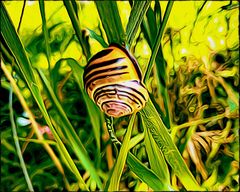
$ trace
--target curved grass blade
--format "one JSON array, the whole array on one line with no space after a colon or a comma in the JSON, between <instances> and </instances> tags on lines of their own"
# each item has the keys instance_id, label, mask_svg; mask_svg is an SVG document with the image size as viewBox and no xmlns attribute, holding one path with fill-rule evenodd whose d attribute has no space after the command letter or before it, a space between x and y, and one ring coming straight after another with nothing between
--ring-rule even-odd
<instances>
[{"instance_id":1,"label":"curved grass blade","mask_svg":"<svg viewBox=\"0 0 240 192\"><path fill-rule=\"evenodd\" d=\"M18 34L19 33L22 22L22 19L23 17L26 4L26 0L24 0L22 9L20 18L19 23L17 29Z\"/></svg>"},{"instance_id":2,"label":"curved grass blade","mask_svg":"<svg viewBox=\"0 0 240 192\"><path fill-rule=\"evenodd\" d=\"M89 97L84 89L83 80L83 78L84 68L80 66L78 62L75 60L71 58L62 58L64 59L60 59L54 66L52 75L57 74L58 74L58 70L61 68L61 64L64 62L68 62L66 63L71 67L73 74L74 78L75 78L78 85L83 96L83 98L87 107L88 113L89 114L93 129L94 134L96 141L97 147L100 153L100 134L101 133L100 129L101 125L100 121L101 117L100 111L98 109L96 105ZM51 79L56 79L56 77L54 77ZM56 94L56 90L55 93L56 97L57 96ZM99 155L98 157L100 157L100 154Z\"/></svg>"},{"instance_id":3,"label":"curved grass blade","mask_svg":"<svg viewBox=\"0 0 240 192\"><path fill-rule=\"evenodd\" d=\"M34 77L33 69L28 58L26 54L26 52L20 40L9 16L2 2L0 2L1 16L1 34L6 42L11 51L15 58L20 71L24 78L30 91L40 110L44 117L44 118L55 138L59 148L64 155L68 161L69 165L79 182L82 189L87 190L86 184L84 182L75 164L70 156L68 152L54 128L51 122L50 118L48 114L41 96L41 94L36 82L35 75Z\"/></svg>"},{"instance_id":4,"label":"curved grass blade","mask_svg":"<svg viewBox=\"0 0 240 192\"><path fill-rule=\"evenodd\" d=\"M169 97L167 92L166 81L167 77L166 70L166 63L164 59L161 46L160 45L158 53L157 54L155 62L156 62L156 80L158 85L162 85L157 88L158 94L158 96L162 98L164 109L157 108L158 112L160 113L165 125L169 128L170 128L171 122L171 115L169 112ZM155 2L155 13L150 6L148 10L146 16L143 21L142 29L144 36L146 39L151 49L153 50L155 40L156 40L157 31L159 31L159 26L163 25L162 24L161 19L161 11L159 2Z\"/></svg>"},{"instance_id":5,"label":"curved grass blade","mask_svg":"<svg viewBox=\"0 0 240 192\"><path fill-rule=\"evenodd\" d=\"M44 1L42 0L39 1L39 6L41 14L42 20L42 30L44 37L45 47L46 53L48 64L48 69L50 73L51 65L51 61L50 63L51 59L51 51L49 43L49 39L47 26L46 22L45 11Z\"/></svg>"},{"instance_id":6,"label":"curved grass blade","mask_svg":"<svg viewBox=\"0 0 240 192\"><path fill-rule=\"evenodd\" d=\"M159 1L155 1L154 11L156 20L156 25L158 30L161 24L161 9Z\"/></svg>"},{"instance_id":7,"label":"curved grass blade","mask_svg":"<svg viewBox=\"0 0 240 192\"><path fill-rule=\"evenodd\" d=\"M140 113L143 119L143 123L145 127L149 129L156 143L164 155L168 163L172 168L174 172L178 177L184 186L187 190L203 190L199 185L191 173L184 161L182 157L177 148L173 142L166 128L158 114L150 98L146 105L142 110Z\"/></svg>"},{"instance_id":8,"label":"curved grass blade","mask_svg":"<svg viewBox=\"0 0 240 192\"><path fill-rule=\"evenodd\" d=\"M149 129L147 127L143 126L144 128L144 132L145 138L144 136L144 141L146 148L151 169L153 169L153 170L164 183L165 184L168 186L170 186L170 177L168 168L166 162L162 153L155 142L151 134ZM143 125L146 125L143 123L142 121Z\"/></svg>"},{"instance_id":9,"label":"curved grass blade","mask_svg":"<svg viewBox=\"0 0 240 192\"><path fill-rule=\"evenodd\" d=\"M96 140L97 147L99 152L100 153L100 137L101 129L100 131L101 123L100 121L101 117L100 110L98 109L96 105L89 97L84 89L83 81L82 79L84 71L84 70L78 63L78 62L73 59L69 59L71 58L67 59L68 65L72 68L73 74L77 82L81 92L83 96L83 98L87 107L88 112L93 128L94 135ZM99 156L100 158L100 154L97 154L99 155L98 158Z\"/></svg>"},{"instance_id":10,"label":"curved grass blade","mask_svg":"<svg viewBox=\"0 0 240 192\"><path fill-rule=\"evenodd\" d=\"M130 47L136 34L138 29L139 29L140 24L141 24L145 14L147 12L148 8L150 5L151 1L147 0L148 1L135 1L132 9L130 14L129 21L126 28L126 37L127 35L126 43L129 44Z\"/></svg>"},{"instance_id":11,"label":"curved grass blade","mask_svg":"<svg viewBox=\"0 0 240 192\"><path fill-rule=\"evenodd\" d=\"M160 191L162 190L167 191L172 190L171 186L165 184L152 170L147 167L140 161L129 151L128 151L127 160L127 164L132 172L134 172L139 178L141 180L154 190L156 191ZM117 138L114 132L113 122L113 118L109 117L106 116L106 122L109 134L114 144L119 145L121 146L122 144ZM130 142L129 144L129 150L131 146ZM109 183L108 182L106 188L108 188Z\"/></svg>"},{"instance_id":12,"label":"curved grass blade","mask_svg":"<svg viewBox=\"0 0 240 192\"><path fill-rule=\"evenodd\" d=\"M167 5L166 12L165 10L164 18L162 22L162 25L161 25L158 33L157 36L155 43L152 50L153 50L152 53L147 69L145 73L144 74L144 83L146 83L146 82L149 78L154 62L158 51L161 44L161 41L164 30L168 19L174 2L173 1L169 1Z\"/></svg>"},{"instance_id":13,"label":"curved grass blade","mask_svg":"<svg viewBox=\"0 0 240 192\"><path fill-rule=\"evenodd\" d=\"M40 141L43 141L44 139L42 135L41 135L39 131L38 126L31 111L27 105L27 104L17 85L15 81L8 70L7 70L5 65L2 61L1 63L1 67L8 80L9 80L11 85L21 104L24 110L28 115L32 125L32 127L37 137ZM59 171L62 175L63 175L66 186L68 189L68 182L65 176L64 170L59 160L50 146L45 142L43 142L43 146L48 153L51 158ZM81 182L81 175L79 178L80 184ZM65 150L59 150L59 152L63 151L62 153L64 153L64 151ZM78 175L76 173L76 175L78 179ZM68 163L71 165L71 162ZM57 147L59 147L60 148L58 144ZM85 189L87 188L81 187ZM57 138L57 135L56 136Z\"/></svg>"},{"instance_id":14,"label":"curved grass blade","mask_svg":"<svg viewBox=\"0 0 240 192\"><path fill-rule=\"evenodd\" d=\"M133 172L143 181L150 187L155 191L173 191L173 188L169 185L168 185L157 176L152 170L148 168L140 161L130 152L128 154L127 160L127 164L131 171Z\"/></svg>"},{"instance_id":15,"label":"curved grass blade","mask_svg":"<svg viewBox=\"0 0 240 192\"><path fill-rule=\"evenodd\" d=\"M65 128L61 130L64 132L73 150L85 169L89 171L90 175L93 177L97 184L100 189L102 189L102 183L94 167L91 162L90 157L89 157L85 148L75 131L69 120L66 115L57 97L51 87L49 82L41 70L37 70L49 94L50 98L52 101Z\"/></svg>"},{"instance_id":16,"label":"curved grass blade","mask_svg":"<svg viewBox=\"0 0 240 192\"><path fill-rule=\"evenodd\" d=\"M108 46L108 45L103 38L103 37L97 34L92 30L88 28L87 31L88 29L90 37L94 39L99 42L102 46L102 47L107 48Z\"/></svg>"},{"instance_id":17,"label":"curved grass blade","mask_svg":"<svg viewBox=\"0 0 240 192\"><path fill-rule=\"evenodd\" d=\"M129 149L129 144L131 136L133 126L136 114L133 114L130 119L126 134L125 134L123 142L121 146L119 154L114 166L113 171L109 180L109 185L107 189L107 190L112 191L118 191L119 189L120 180L123 170L127 157L127 156Z\"/></svg>"},{"instance_id":18,"label":"curved grass blade","mask_svg":"<svg viewBox=\"0 0 240 192\"><path fill-rule=\"evenodd\" d=\"M80 29L80 24L73 6L72 1L66 0L64 0L64 4L68 13L68 14L70 18L75 31L78 39L83 51L83 53L86 57L87 61L89 59L91 54L90 53L90 48L88 43L84 37L82 31Z\"/></svg>"},{"instance_id":19,"label":"curved grass blade","mask_svg":"<svg viewBox=\"0 0 240 192\"><path fill-rule=\"evenodd\" d=\"M33 186L28 173L27 170L24 160L22 155L20 146L17 133L16 126L14 118L14 114L12 106L12 97L13 93L12 92L12 88L10 89L9 98L9 106L11 126L12 127L13 137L16 148L17 153L19 158L20 164L23 171L24 176L28 187L29 191L34 191Z\"/></svg>"},{"instance_id":20,"label":"curved grass blade","mask_svg":"<svg viewBox=\"0 0 240 192\"><path fill-rule=\"evenodd\" d=\"M123 44L121 43L125 42L125 35L122 24L118 9L116 1L95 1L98 12L101 19L102 24L107 36L109 44L114 42L116 43Z\"/></svg>"}]
</instances>

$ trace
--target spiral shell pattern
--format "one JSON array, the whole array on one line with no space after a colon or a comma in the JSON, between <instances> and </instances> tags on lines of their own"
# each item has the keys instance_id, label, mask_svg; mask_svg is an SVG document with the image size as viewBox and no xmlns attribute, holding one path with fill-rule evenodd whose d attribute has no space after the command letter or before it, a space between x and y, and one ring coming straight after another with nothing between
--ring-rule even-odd
<instances>
[{"instance_id":1,"label":"spiral shell pattern","mask_svg":"<svg viewBox=\"0 0 240 192\"><path fill-rule=\"evenodd\" d=\"M103 112L110 116L115 117L119 117L131 114L140 110L144 107L147 100L149 96L147 91L145 87L142 82L142 77L140 69L136 61L125 48L117 44L111 44L109 47L99 52L90 59L85 69L84 73L83 78L85 89L90 97L100 108Z\"/></svg>"}]
</instances>

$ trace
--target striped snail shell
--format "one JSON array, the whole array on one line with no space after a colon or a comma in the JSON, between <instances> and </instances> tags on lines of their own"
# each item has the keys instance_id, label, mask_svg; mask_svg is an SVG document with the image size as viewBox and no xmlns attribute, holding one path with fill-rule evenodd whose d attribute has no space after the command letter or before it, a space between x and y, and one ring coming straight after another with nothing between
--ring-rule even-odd
<instances>
[{"instance_id":1,"label":"striped snail shell","mask_svg":"<svg viewBox=\"0 0 240 192\"><path fill-rule=\"evenodd\" d=\"M147 90L142 82L142 77L140 69L136 60L130 54L125 48L117 44L111 44L109 47L99 52L90 59L85 69L83 77L85 89L92 100L99 106L101 110L109 116L115 117L119 117L131 114L140 110L144 107L147 100L149 96Z\"/></svg>"}]
</instances>

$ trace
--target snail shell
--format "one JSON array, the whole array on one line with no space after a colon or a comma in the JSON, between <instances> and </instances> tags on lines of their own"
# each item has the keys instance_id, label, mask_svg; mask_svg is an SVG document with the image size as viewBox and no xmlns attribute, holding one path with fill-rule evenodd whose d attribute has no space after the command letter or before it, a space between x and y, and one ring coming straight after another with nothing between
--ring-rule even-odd
<instances>
[{"instance_id":1,"label":"snail shell","mask_svg":"<svg viewBox=\"0 0 240 192\"><path fill-rule=\"evenodd\" d=\"M136 60L130 54L125 48L117 44L111 44L109 47L99 52L90 59L85 69L83 77L85 89L90 97L100 108L103 112L110 116L115 117L119 117L131 114L140 110L144 107L147 100L149 96L147 90L142 82L142 77L140 69Z\"/></svg>"}]
</instances>

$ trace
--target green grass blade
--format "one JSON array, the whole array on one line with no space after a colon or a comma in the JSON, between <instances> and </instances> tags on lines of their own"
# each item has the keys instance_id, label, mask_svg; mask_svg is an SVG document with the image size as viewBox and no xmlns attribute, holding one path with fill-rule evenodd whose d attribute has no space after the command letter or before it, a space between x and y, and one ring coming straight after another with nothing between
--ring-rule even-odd
<instances>
[{"instance_id":1,"label":"green grass blade","mask_svg":"<svg viewBox=\"0 0 240 192\"><path fill-rule=\"evenodd\" d=\"M46 22L45 11L44 1L42 0L39 1L39 6L42 19L42 31L44 36L44 40L46 53L48 64L48 68L50 73L51 64L50 61L51 61L50 57L51 55L51 51L49 43L49 39L47 26Z\"/></svg>"},{"instance_id":2,"label":"green grass blade","mask_svg":"<svg viewBox=\"0 0 240 192\"><path fill-rule=\"evenodd\" d=\"M28 79L33 83L27 85L34 90L38 89L35 83L36 82L35 77L33 73L32 67L26 55L26 52L24 51L20 54L16 54L23 50L24 50L23 46L19 38L18 37L16 30L13 25L3 4L3 2L0 2L0 6L1 13L0 11L1 17L1 33L8 46L11 50L12 54L14 55L15 59L23 65L19 65L19 68L24 76L25 81L27 79ZM26 76L27 73L27 78Z\"/></svg>"},{"instance_id":3,"label":"green grass blade","mask_svg":"<svg viewBox=\"0 0 240 192\"><path fill-rule=\"evenodd\" d=\"M152 8L150 6L149 9L147 11L146 16L143 21L142 24L143 24L142 26L142 30L147 41L150 47L152 48L154 43L156 39L157 31L160 29L156 27L158 26L157 25L156 16Z\"/></svg>"},{"instance_id":4,"label":"green grass blade","mask_svg":"<svg viewBox=\"0 0 240 192\"><path fill-rule=\"evenodd\" d=\"M87 107L88 112L91 122L93 129L94 135L95 137L98 150L100 151L100 129L101 125L100 122L101 116L100 111L96 105L89 97L84 89L83 78L84 68L80 66L78 62L75 60L71 58L64 58L57 61L57 62L52 70L51 77L52 80L57 80L57 79L59 76L59 72L58 72L61 67L62 63L67 62L67 64L71 67L73 74L74 78L75 78L77 83L79 87L84 100ZM56 96L57 96L57 83L53 83L54 87L52 88ZM100 153L99 156L100 158Z\"/></svg>"},{"instance_id":5,"label":"green grass blade","mask_svg":"<svg viewBox=\"0 0 240 192\"><path fill-rule=\"evenodd\" d=\"M90 48L88 43L84 37L83 38L83 34L81 30L79 21L75 12L74 7L72 3L72 1L66 0L64 0L64 4L65 6L72 23L74 29L76 33L78 39L82 48L83 52L83 53L86 57L87 61L90 57Z\"/></svg>"},{"instance_id":6,"label":"green grass blade","mask_svg":"<svg viewBox=\"0 0 240 192\"><path fill-rule=\"evenodd\" d=\"M155 2L154 10L156 21L156 26L159 30L159 28L161 24L161 19L162 21L161 16L161 11L160 2L158 1Z\"/></svg>"},{"instance_id":7,"label":"green grass blade","mask_svg":"<svg viewBox=\"0 0 240 192\"><path fill-rule=\"evenodd\" d=\"M151 169L154 171L163 182L166 186L170 186L170 177L168 168L166 162L162 153L153 139L149 129L147 127L143 126L144 128L144 132L145 138L144 136L144 141L146 148ZM143 124L145 125L144 122Z\"/></svg>"},{"instance_id":8,"label":"green grass blade","mask_svg":"<svg viewBox=\"0 0 240 192\"><path fill-rule=\"evenodd\" d=\"M164 59L161 46L160 45L156 58L156 79L157 83L155 84L162 85L157 88L158 94L158 96L162 98L163 106L164 104L164 109L157 108L158 112L160 113L165 125L169 128L170 128L171 122L171 115L168 110L169 106L169 97L167 92L166 81L167 77L166 70L166 63ZM144 36L146 39L151 49L153 50L154 42L155 41L157 32L159 28L158 26L161 24L161 20L160 14L161 16L160 6L159 2L156 2L155 7L156 11L155 14L151 7L149 8L147 12L146 17L143 21L142 29Z\"/></svg>"},{"instance_id":9,"label":"green grass blade","mask_svg":"<svg viewBox=\"0 0 240 192\"><path fill-rule=\"evenodd\" d=\"M145 84L146 82L149 78L154 62L158 51L161 44L161 41L164 30L168 19L174 2L173 1L169 1L167 5L167 6L162 23L160 27L159 31L157 35L156 41L154 45L152 51L153 49L152 53L147 69L145 73L144 74L144 80Z\"/></svg>"},{"instance_id":10,"label":"green grass blade","mask_svg":"<svg viewBox=\"0 0 240 192\"><path fill-rule=\"evenodd\" d=\"M17 29L18 34L19 33L22 22L23 17L26 4L26 0L24 0L22 9L20 18L19 23Z\"/></svg>"},{"instance_id":11,"label":"green grass blade","mask_svg":"<svg viewBox=\"0 0 240 192\"><path fill-rule=\"evenodd\" d=\"M156 143L164 155L164 156L168 163L172 168L174 172L178 177L184 186L187 190L203 190L199 185L191 173L184 161L182 157L177 148L173 142L166 128L158 114L153 104L149 98L149 100L145 107L140 113L143 119L143 123L145 124L145 127L149 129Z\"/></svg>"},{"instance_id":12,"label":"green grass blade","mask_svg":"<svg viewBox=\"0 0 240 192\"><path fill-rule=\"evenodd\" d=\"M90 29L86 29L89 31L89 36L99 42L102 46L102 47L107 48L108 46L108 44L104 41L103 37L95 33L96 32Z\"/></svg>"},{"instance_id":13,"label":"green grass blade","mask_svg":"<svg viewBox=\"0 0 240 192\"><path fill-rule=\"evenodd\" d=\"M129 145L129 149L133 148L135 146L139 143L144 139L144 133L140 133L135 136L131 138Z\"/></svg>"},{"instance_id":14,"label":"green grass blade","mask_svg":"<svg viewBox=\"0 0 240 192\"><path fill-rule=\"evenodd\" d=\"M2 33L0 37L1 39L2 40L0 44L1 58L5 63L8 63L13 64L15 62L16 64L15 59L11 53L11 52L8 47L3 37L2 38Z\"/></svg>"},{"instance_id":15,"label":"green grass blade","mask_svg":"<svg viewBox=\"0 0 240 192\"><path fill-rule=\"evenodd\" d=\"M158 191L163 190L172 190L168 184L167 187L164 183L164 181L160 180L156 174L150 169L147 167L141 162L129 151L128 151L127 162L128 165L131 171L135 173L139 178L141 180L144 182L154 190ZM113 122L113 118L106 116L106 120L108 131L112 141L117 145L119 145L121 146L122 144L117 138L114 131ZM132 140L129 141L128 150L129 150L132 146L131 147L131 142ZM106 185L106 187L107 189L109 185L109 181ZM111 174L111 176L113 172L112 170Z\"/></svg>"},{"instance_id":16,"label":"green grass blade","mask_svg":"<svg viewBox=\"0 0 240 192\"><path fill-rule=\"evenodd\" d=\"M135 1L132 9L130 14L129 21L126 28L126 33L127 37L126 41L129 45L130 47L136 34L147 10L150 5L151 1L147 0L149 1Z\"/></svg>"},{"instance_id":17,"label":"green grass blade","mask_svg":"<svg viewBox=\"0 0 240 192\"><path fill-rule=\"evenodd\" d=\"M78 19L78 5L76 1L74 0L70 0L72 4L74 11Z\"/></svg>"},{"instance_id":18,"label":"green grass blade","mask_svg":"<svg viewBox=\"0 0 240 192\"><path fill-rule=\"evenodd\" d=\"M5 62L1 62L1 67L6 77L10 82L11 86L12 86L15 93L24 110L28 116L29 120L31 123L32 128L34 131L38 139L39 143L42 143L43 146L51 158L58 170L63 176L63 179L65 183L66 187L66 189L69 189L69 185L67 180L62 166L61 163L58 158L55 154L54 152L47 142L44 142L43 135L40 133L39 128L34 116L31 111L26 102L25 99L22 94L15 81L8 70L7 69L5 64L3 63ZM4 87L10 90L10 85L9 85L5 83L7 82L3 83ZM24 145L21 151L23 152ZM85 189L87 189L83 187L79 187ZM58 147L59 147L59 145L55 145ZM58 151L61 153L61 150ZM55 144L57 143L55 142L54 142Z\"/></svg>"},{"instance_id":19,"label":"green grass blade","mask_svg":"<svg viewBox=\"0 0 240 192\"><path fill-rule=\"evenodd\" d=\"M87 107L88 113L89 114L93 129L94 135L95 137L98 150L100 151L100 135L101 131L100 129L101 125L100 122L101 116L100 111L96 105L89 97L84 89L83 80L83 76L84 70L78 63L78 62L73 59L66 59L70 67L72 68L73 74L78 84L84 100ZM100 153L99 156L100 158Z\"/></svg>"},{"instance_id":20,"label":"green grass blade","mask_svg":"<svg viewBox=\"0 0 240 192\"><path fill-rule=\"evenodd\" d=\"M12 94L12 89L10 89L9 100L9 104L10 118L11 124L13 135L14 142L16 147L17 154L19 158L20 164L23 171L24 176L28 187L29 191L34 191L32 183L30 177L29 177L27 169L21 152L21 148L19 142L16 128L16 124L15 124L13 108L12 103L12 98L13 92Z\"/></svg>"},{"instance_id":21,"label":"green grass blade","mask_svg":"<svg viewBox=\"0 0 240 192\"><path fill-rule=\"evenodd\" d=\"M125 42L125 34L123 28L116 1L95 1L98 12L102 22L102 24L107 36L109 44L114 42L116 43L123 44L121 43Z\"/></svg>"},{"instance_id":22,"label":"green grass blade","mask_svg":"<svg viewBox=\"0 0 240 192\"><path fill-rule=\"evenodd\" d=\"M49 127L55 138L59 148L62 152L68 161L69 164L80 184L82 189L88 190L74 162L73 161L64 145L56 132L51 122L50 118L48 114L41 96L40 90L38 88L31 64L26 54L26 52L19 38L10 18L9 17L7 12L2 2L0 2L1 14L1 34L3 37L15 58L20 71L24 78L27 84L29 89L33 96Z\"/></svg>"},{"instance_id":23,"label":"green grass blade","mask_svg":"<svg viewBox=\"0 0 240 192\"><path fill-rule=\"evenodd\" d=\"M170 186L165 184L152 170L148 168L140 161L130 152L128 153L127 162L128 166L130 169L132 171L144 182L155 191L169 191L173 190Z\"/></svg>"},{"instance_id":24,"label":"green grass blade","mask_svg":"<svg viewBox=\"0 0 240 192\"><path fill-rule=\"evenodd\" d=\"M51 87L49 82L41 70L38 70L40 76L45 85L51 99L55 106L59 116L65 128L61 130L65 133L72 148L78 158L81 162L84 168L89 171L90 175L93 177L97 184L100 189L102 189L102 183L93 165L92 164L90 159L84 146L79 138L76 133L74 129L66 115L57 97Z\"/></svg>"},{"instance_id":25,"label":"green grass blade","mask_svg":"<svg viewBox=\"0 0 240 192\"><path fill-rule=\"evenodd\" d=\"M120 151L117 159L114 166L113 171L110 178L109 183L109 185L107 189L109 191L117 191L119 190L119 186L121 177L123 170L127 157L127 156L129 149L129 144L131 136L133 126L136 114L133 114L131 117L127 130L126 134L124 137L123 143L122 143Z\"/></svg>"}]
</instances>

